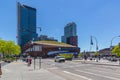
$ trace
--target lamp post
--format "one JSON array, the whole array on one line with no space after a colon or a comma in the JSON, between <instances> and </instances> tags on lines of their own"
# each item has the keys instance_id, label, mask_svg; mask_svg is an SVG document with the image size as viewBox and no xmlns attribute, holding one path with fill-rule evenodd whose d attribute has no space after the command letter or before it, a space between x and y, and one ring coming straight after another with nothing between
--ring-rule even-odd
<instances>
[{"instance_id":1,"label":"lamp post","mask_svg":"<svg viewBox=\"0 0 120 80\"><path fill-rule=\"evenodd\" d=\"M120 55L119 57L119 66L120 64ZM120 43L118 45L120 50Z\"/></svg>"},{"instance_id":2,"label":"lamp post","mask_svg":"<svg viewBox=\"0 0 120 80\"><path fill-rule=\"evenodd\" d=\"M34 58L34 70L36 68L35 65L36 65L36 61L35 60L36 56L34 50L35 52L35 48L33 44L33 46ZM39 70L41 67L41 58L39 54ZM37 27L35 28L40 30L40 33L42 31L41 28L42 27ZM35 38L33 38L32 43L34 39ZM40 51L40 46L39 49Z\"/></svg>"},{"instance_id":3,"label":"lamp post","mask_svg":"<svg viewBox=\"0 0 120 80\"><path fill-rule=\"evenodd\" d=\"M39 54L39 69L41 69L41 58L42 60L41 54ZM39 47L39 51L42 51L42 47L40 45ZM40 29L40 33L42 31L41 27L36 27Z\"/></svg>"},{"instance_id":4,"label":"lamp post","mask_svg":"<svg viewBox=\"0 0 120 80\"><path fill-rule=\"evenodd\" d=\"M93 37L96 41L96 52L98 52L98 41L96 37L92 36L91 35L91 40L90 44L93 45L93 39L92 41ZM98 54L97 56L97 63L98 61Z\"/></svg>"},{"instance_id":5,"label":"lamp post","mask_svg":"<svg viewBox=\"0 0 120 80\"><path fill-rule=\"evenodd\" d=\"M87 58L85 50L84 50L83 54L84 52L84 64L85 62L85 61Z\"/></svg>"},{"instance_id":6,"label":"lamp post","mask_svg":"<svg viewBox=\"0 0 120 80\"><path fill-rule=\"evenodd\" d=\"M35 68L35 56L34 49L35 51L34 46L34 42L33 44L34 39L34 37L31 42L32 46L32 51L34 55L34 70Z\"/></svg>"},{"instance_id":7,"label":"lamp post","mask_svg":"<svg viewBox=\"0 0 120 80\"><path fill-rule=\"evenodd\" d=\"M111 40L110 48L112 51L113 45L112 47L112 42L115 38L120 37L120 35L118 36L114 36Z\"/></svg>"},{"instance_id":8,"label":"lamp post","mask_svg":"<svg viewBox=\"0 0 120 80\"><path fill-rule=\"evenodd\" d=\"M35 54L35 47L33 42L34 40L33 36L31 34L32 42L31 40L32 47L32 51L34 55L34 68L35 70L35 66L36 64L35 59L36 55ZM33 33L35 33L37 32L32 30L34 29L23 29L23 33L25 31ZM41 33L41 27L35 27L35 28L40 30ZM26 35L26 37L27 37L27 36Z\"/></svg>"},{"instance_id":9,"label":"lamp post","mask_svg":"<svg viewBox=\"0 0 120 80\"><path fill-rule=\"evenodd\" d=\"M112 43L114 39L120 37L120 35L118 36L114 36L111 40L110 48L111 52L110 56L112 56L112 51L113 47Z\"/></svg>"}]
</instances>

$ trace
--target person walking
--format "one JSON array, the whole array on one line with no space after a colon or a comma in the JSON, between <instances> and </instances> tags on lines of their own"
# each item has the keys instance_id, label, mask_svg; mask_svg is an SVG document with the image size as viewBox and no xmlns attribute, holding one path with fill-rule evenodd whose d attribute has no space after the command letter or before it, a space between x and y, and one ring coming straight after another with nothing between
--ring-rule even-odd
<instances>
[{"instance_id":1,"label":"person walking","mask_svg":"<svg viewBox=\"0 0 120 80\"><path fill-rule=\"evenodd\" d=\"M30 66L32 62L32 58L30 57L28 60L28 66Z\"/></svg>"},{"instance_id":2,"label":"person walking","mask_svg":"<svg viewBox=\"0 0 120 80\"><path fill-rule=\"evenodd\" d=\"M1 61L0 63L0 77L1 79L2 72L1 65Z\"/></svg>"}]
</instances>

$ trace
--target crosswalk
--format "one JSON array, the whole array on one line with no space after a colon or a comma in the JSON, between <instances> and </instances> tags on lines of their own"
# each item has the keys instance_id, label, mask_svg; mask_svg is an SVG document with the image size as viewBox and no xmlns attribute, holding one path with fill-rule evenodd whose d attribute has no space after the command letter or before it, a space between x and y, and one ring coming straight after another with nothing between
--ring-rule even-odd
<instances>
[{"instance_id":1,"label":"crosswalk","mask_svg":"<svg viewBox=\"0 0 120 80\"><path fill-rule=\"evenodd\" d=\"M61 71L67 75L65 76L70 75L74 75L74 76L76 75L82 78L81 80L120 80L120 67L118 66L114 66L98 65L90 64L86 64L79 62L67 61L64 63L56 63L53 61L48 61L44 62L44 60L42 64L45 66L47 66L46 69L54 71L59 71L57 72ZM60 74L61 73L57 74L60 75Z\"/></svg>"}]
</instances>

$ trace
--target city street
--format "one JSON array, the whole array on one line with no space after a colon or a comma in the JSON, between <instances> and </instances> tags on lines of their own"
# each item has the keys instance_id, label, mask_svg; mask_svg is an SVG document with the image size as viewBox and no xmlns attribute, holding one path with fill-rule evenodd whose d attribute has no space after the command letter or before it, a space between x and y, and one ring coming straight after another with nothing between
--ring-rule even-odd
<instances>
[{"instance_id":1,"label":"city street","mask_svg":"<svg viewBox=\"0 0 120 80\"><path fill-rule=\"evenodd\" d=\"M0 5L1 10L0 21L0 50L0 80L120 80L120 9L120 0L62 0L1 0Z\"/></svg>"},{"instance_id":2,"label":"city street","mask_svg":"<svg viewBox=\"0 0 120 80\"><path fill-rule=\"evenodd\" d=\"M39 59L36 59L35 62L36 62L34 67L34 60L32 60L32 64L29 67L25 61L24 62L20 60L9 63L5 65L3 64L5 63L1 64L5 66L2 66L2 73L3 73L0 79L1 80L120 80L120 65L119 67L118 62L109 62L106 60L102 60L98 62L94 61L90 61L78 60L69 61L58 63L59 62L54 62L54 59L42 59L41 66L41 68L40 69ZM35 66L35 70L34 68Z\"/></svg>"},{"instance_id":3,"label":"city street","mask_svg":"<svg viewBox=\"0 0 120 80\"><path fill-rule=\"evenodd\" d=\"M62 63L54 62L54 59L42 59L42 68L44 68L53 73L56 74L61 77L65 78L67 80L120 80L120 66L106 65L99 65L90 63L88 64L85 63L80 61L66 61L64 64L64 62Z\"/></svg>"}]
</instances>

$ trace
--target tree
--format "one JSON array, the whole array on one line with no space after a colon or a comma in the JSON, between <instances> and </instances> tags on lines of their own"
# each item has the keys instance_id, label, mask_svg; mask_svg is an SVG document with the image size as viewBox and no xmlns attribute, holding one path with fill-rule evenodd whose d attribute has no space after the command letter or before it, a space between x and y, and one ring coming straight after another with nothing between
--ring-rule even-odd
<instances>
[{"instance_id":1,"label":"tree","mask_svg":"<svg viewBox=\"0 0 120 80\"><path fill-rule=\"evenodd\" d=\"M95 57L97 57L96 63L97 61L98 63L98 56L100 61L100 57L98 52L96 52L94 53Z\"/></svg>"},{"instance_id":2,"label":"tree","mask_svg":"<svg viewBox=\"0 0 120 80\"><path fill-rule=\"evenodd\" d=\"M3 54L3 59L3 60L7 61L11 61L15 60L15 57L13 56L19 55L21 50L19 45L15 44L16 43L12 41L8 41L1 39L0 40L0 54ZM2 58L2 57L0 57L1 60Z\"/></svg>"},{"instance_id":3,"label":"tree","mask_svg":"<svg viewBox=\"0 0 120 80\"><path fill-rule=\"evenodd\" d=\"M13 54L18 55L21 53L20 48L20 46L15 44L14 47L14 49Z\"/></svg>"},{"instance_id":4,"label":"tree","mask_svg":"<svg viewBox=\"0 0 120 80\"><path fill-rule=\"evenodd\" d=\"M16 42L11 41L7 41L0 39L0 53L3 53L5 55L11 55L12 54L19 55L21 50L20 51L20 46L16 44L14 43Z\"/></svg>"},{"instance_id":5,"label":"tree","mask_svg":"<svg viewBox=\"0 0 120 80\"><path fill-rule=\"evenodd\" d=\"M100 55L98 54L100 53L96 52L93 54L97 57Z\"/></svg>"},{"instance_id":6,"label":"tree","mask_svg":"<svg viewBox=\"0 0 120 80\"><path fill-rule=\"evenodd\" d=\"M2 54L6 53L6 48L5 48L7 44L6 41L5 41L1 39L0 40L0 53L4 53Z\"/></svg>"},{"instance_id":7,"label":"tree","mask_svg":"<svg viewBox=\"0 0 120 80\"><path fill-rule=\"evenodd\" d=\"M83 57L85 55L83 53L79 53L78 55L79 57Z\"/></svg>"},{"instance_id":8,"label":"tree","mask_svg":"<svg viewBox=\"0 0 120 80\"><path fill-rule=\"evenodd\" d=\"M120 47L118 45L114 47L112 51L112 53L116 55L118 57L120 57Z\"/></svg>"},{"instance_id":9,"label":"tree","mask_svg":"<svg viewBox=\"0 0 120 80\"><path fill-rule=\"evenodd\" d=\"M120 46L118 45L114 47L112 51L112 53L116 55L118 58L119 56L119 66L120 64Z\"/></svg>"},{"instance_id":10,"label":"tree","mask_svg":"<svg viewBox=\"0 0 120 80\"><path fill-rule=\"evenodd\" d=\"M20 46L19 46L12 41L7 41L6 49L7 53L8 54L12 54L19 55L20 53Z\"/></svg>"}]
</instances>

